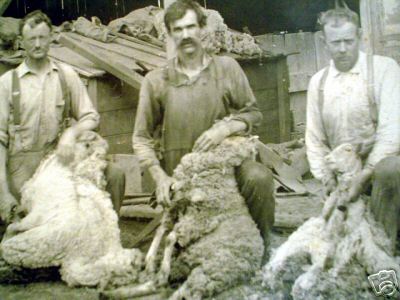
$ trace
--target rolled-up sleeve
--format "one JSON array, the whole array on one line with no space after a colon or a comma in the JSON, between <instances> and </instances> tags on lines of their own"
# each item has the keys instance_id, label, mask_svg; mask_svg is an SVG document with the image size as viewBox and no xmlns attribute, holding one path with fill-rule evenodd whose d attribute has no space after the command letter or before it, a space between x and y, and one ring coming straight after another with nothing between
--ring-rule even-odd
<instances>
[{"instance_id":1,"label":"rolled-up sleeve","mask_svg":"<svg viewBox=\"0 0 400 300\"><path fill-rule=\"evenodd\" d=\"M8 88L6 88L3 82L5 80L1 80L3 81L0 81L0 142L3 146L8 147L9 136L8 133L8 127L10 108L9 101L9 95L10 93Z\"/></svg>"},{"instance_id":2,"label":"rolled-up sleeve","mask_svg":"<svg viewBox=\"0 0 400 300\"><path fill-rule=\"evenodd\" d=\"M63 69L67 77L67 82L69 86L71 95L71 111L73 118L80 122L87 120L91 120L95 122L97 127L98 126L100 118L98 113L95 108L89 96L86 88L76 72L71 68L65 65Z\"/></svg>"},{"instance_id":3,"label":"rolled-up sleeve","mask_svg":"<svg viewBox=\"0 0 400 300\"><path fill-rule=\"evenodd\" d=\"M322 181L325 181L334 176L326 164L324 158L330 151L329 147L327 146L326 139L322 123L322 118L318 102L319 95L318 88L322 73L320 72L313 76L309 84L307 95L307 121L305 138L306 144L307 157L310 165L310 169L314 177Z\"/></svg>"},{"instance_id":4,"label":"rolled-up sleeve","mask_svg":"<svg viewBox=\"0 0 400 300\"><path fill-rule=\"evenodd\" d=\"M135 120L134 131L132 141L134 152L138 157L142 169L146 169L154 165L159 165L160 163L157 157L155 149L155 144L154 132L157 125L161 118L160 105L156 98L152 84L146 76L142 83L140 91L139 102Z\"/></svg>"},{"instance_id":5,"label":"rolled-up sleeve","mask_svg":"<svg viewBox=\"0 0 400 300\"><path fill-rule=\"evenodd\" d=\"M250 131L260 125L263 116L259 109L257 105L256 99L253 92L251 88L248 80L244 72L240 66L237 61L231 58L225 58L230 60L229 67L226 73L230 78L229 82L230 84L229 91L230 89L229 101L230 107L236 110L232 114L231 118L245 122L247 126L247 131L251 132Z\"/></svg>"},{"instance_id":6,"label":"rolled-up sleeve","mask_svg":"<svg viewBox=\"0 0 400 300\"><path fill-rule=\"evenodd\" d=\"M399 154L400 144L400 66L393 60L386 57L387 63L381 74L376 74L375 78L378 76L382 78L378 81L382 84L378 88L378 96L374 98L379 99L378 107L379 111L376 132L375 144L366 161L366 167L372 168L382 159L389 156L394 156ZM373 67L376 69L380 67L379 65Z\"/></svg>"}]
</instances>

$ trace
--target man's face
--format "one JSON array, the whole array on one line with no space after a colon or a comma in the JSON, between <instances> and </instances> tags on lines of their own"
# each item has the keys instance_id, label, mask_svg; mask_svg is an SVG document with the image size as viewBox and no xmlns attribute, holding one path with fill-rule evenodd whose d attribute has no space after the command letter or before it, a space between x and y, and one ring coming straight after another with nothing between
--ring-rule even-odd
<instances>
[{"instance_id":1,"label":"man's face","mask_svg":"<svg viewBox=\"0 0 400 300\"><path fill-rule=\"evenodd\" d=\"M195 53L201 46L201 30L198 22L196 13L192 10L188 10L182 18L175 21L170 24L170 35L174 41L178 52L188 55Z\"/></svg>"},{"instance_id":2,"label":"man's face","mask_svg":"<svg viewBox=\"0 0 400 300\"><path fill-rule=\"evenodd\" d=\"M50 29L47 24L43 22L39 24L32 28L28 22L24 26L22 30L22 44L26 52L27 57L32 59L39 60L45 58L47 55L51 41L51 33Z\"/></svg>"},{"instance_id":3,"label":"man's face","mask_svg":"<svg viewBox=\"0 0 400 300\"><path fill-rule=\"evenodd\" d=\"M348 22L344 22L338 26L332 26L332 24L328 22L324 27L324 34L325 44L334 62L335 66L338 70L342 72L346 72L350 70L356 63L358 58L359 48L359 32L357 27L352 23Z\"/></svg>"}]
</instances>

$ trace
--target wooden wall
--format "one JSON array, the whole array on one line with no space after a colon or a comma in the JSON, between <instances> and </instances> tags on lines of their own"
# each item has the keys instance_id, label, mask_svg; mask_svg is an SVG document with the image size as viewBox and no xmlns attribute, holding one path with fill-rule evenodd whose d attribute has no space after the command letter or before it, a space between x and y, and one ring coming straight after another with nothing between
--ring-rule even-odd
<instances>
[{"instance_id":1,"label":"wooden wall","mask_svg":"<svg viewBox=\"0 0 400 300\"><path fill-rule=\"evenodd\" d=\"M247 76L258 103L258 105L263 115L263 119L261 124L255 133L259 136L261 141L265 143L278 143L290 140L291 124L291 120L288 87L289 80L286 61L286 57L282 56L276 57L260 62L258 60L240 61L239 62Z\"/></svg>"},{"instance_id":2,"label":"wooden wall","mask_svg":"<svg viewBox=\"0 0 400 300\"><path fill-rule=\"evenodd\" d=\"M95 101L95 105L100 114L101 119L99 129L99 133L106 139L110 147L109 154L128 154L133 152L131 143L138 99L138 90L124 83L120 80L109 74L103 77L92 78L87 81L89 96Z\"/></svg>"},{"instance_id":3,"label":"wooden wall","mask_svg":"<svg viewBox=\"0 0 400 300\"><path fill-rule=\"evenodd\" d=\"M313 32L299 32L301 33L279 34L269 34L257 36L256 38L262 48L274 54L283 53L288 54L287 61L289 77L290 109L292 113L292 137L296 137L303 136L305 128L306 116L306 92L310 78L319 70L326 66L329 62L329 55L326 51L320 38L321 32L311 33Z\"/></svg>"}]
</instances>

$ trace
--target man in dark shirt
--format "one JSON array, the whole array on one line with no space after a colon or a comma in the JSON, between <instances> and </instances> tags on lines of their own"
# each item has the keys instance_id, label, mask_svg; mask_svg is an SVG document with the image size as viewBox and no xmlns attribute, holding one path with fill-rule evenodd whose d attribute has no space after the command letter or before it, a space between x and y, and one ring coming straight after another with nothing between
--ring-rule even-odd
<instances>
[{"instance_id":1,"label":"man in dark shirt","mask_svg":"<svg viewBox=\"0 0 400 300\"><path fill-rule=\"evenodd\" d=\"M200 6L194 1L178 0L167 9L164 19L168 32L176 47L177 57L169 61L167 67L153 71L147 74L142 84L133 137L133 147L140 160L142 168L147 168L156 184L157 201L165 205L170 204L170 189L174 182L171 176L183 155L192 151L203 152L215 147L228 136L250 132L252 128L260 123L262 116L256 105L256 101L245 74L236 61L230 57L210 56L205 52L201 44L201 31L206 23L206 18ZM268 233L274 223L274 195L273 179L271 171L261 164L248 159L236 171L236 177L242 194L246 200L250 213L257 224L267 247ZM160 163L155 150L155 133L158 126L161 126L161 152L163 157Z\"/></svg>"}]
</instances>

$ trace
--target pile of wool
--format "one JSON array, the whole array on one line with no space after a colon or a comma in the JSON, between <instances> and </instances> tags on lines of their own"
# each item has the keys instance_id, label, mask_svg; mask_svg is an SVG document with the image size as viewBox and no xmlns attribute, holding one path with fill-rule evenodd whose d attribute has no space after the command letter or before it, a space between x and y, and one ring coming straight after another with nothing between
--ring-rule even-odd
<instances>
[{"instance_id":1,"label":"pile of wool","mask_svg":"<svg viewBox=\"0 0 400 300\"><path fill-rule=\"evenodd\" d=\"M27 215L20 220L9 225L0 246L3 259L12 266L32 269L59 266L62 279L71 286L93 286L122 285L136 280L142 263L142 254L136 249L123 249L121 245L117 214L113 209L110 195L104 191L105 184L104 171L106 164L105 158L108 147L106 141L96 133L88 131L83 133L79 138L76 144L74 161L70 164L66 165L59 161L57 154L51 154L43 160L34 175L22 188L21 206Z\"/></svg>"},{"instance_id":2,"label":"pile of wool","mask_svg":"<svg viewBox=\"0 0 400 300\"><path fill-rule=\"evenodd\" d=\"M244 137L230 137L225 140L216 148L207 152L197 153L190 153L184 156L172 175L178 181L174 185L174 194L171 207L165 210L163 221L157 232L146 258L146 269L148 273L144 284L136 287L132 286L107 294L114 295L135 296L146 290L150 291L169 283L181 283L180 287L173 293L170 299L201 299L215 295L245 280L249 279L260 266L264 248L260 233L250 215L244 199L239 192L235 177L235 167L239 166L245 160L255 156L255 139ZM160 270L156 273L158 261L156 256L160 240L165 232L168 232L163 260L160 265Z\"/></svg>"},{"instance_id":3,"label":"pile of wool","mask_svg":"<svg viewBox=\"0 0 400 300\"><path fill-rule=\"evenodd\" d=\"M276 298L290 296L294 299L375 299L368 281L367 276L383 270L394 270L400 276L400 267L391 253L390 241L381 226L375 222L365 201L362 197L352 204L344 201L352 180L361 170L362 164L351 144L343 144L334 149L326 158L327 163L337 175L338 181L338 187L326 200L322 215L308 220L291 235L288 240L275 251L271 259L263 269L263 284L271 290Z\"/></svg>"}]
</instances>

